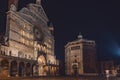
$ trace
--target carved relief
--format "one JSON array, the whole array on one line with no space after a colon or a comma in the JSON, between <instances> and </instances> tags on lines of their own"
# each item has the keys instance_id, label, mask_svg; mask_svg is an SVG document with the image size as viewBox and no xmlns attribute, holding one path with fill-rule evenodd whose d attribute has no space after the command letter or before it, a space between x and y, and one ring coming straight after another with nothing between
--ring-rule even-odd
<instances>
[{"instance_id":1,"label":"carved relief","mask_svg":"<svg viewBox=\"0 0 120 80\"><path fill-rule=\"evenodd\" d=\"M13 4L10 5L10 10L12 11L16 11L16 6Z\"/></svg>"},{"instance_id":2,"label":"carved relief","mask_svg":"<svg viewBox=\"0 0 120 80\"><path fill-rule=\"evenodd\" d=\"M36 0L36 4L41 4L41 0Z\"/></svg>"}]
</instances>

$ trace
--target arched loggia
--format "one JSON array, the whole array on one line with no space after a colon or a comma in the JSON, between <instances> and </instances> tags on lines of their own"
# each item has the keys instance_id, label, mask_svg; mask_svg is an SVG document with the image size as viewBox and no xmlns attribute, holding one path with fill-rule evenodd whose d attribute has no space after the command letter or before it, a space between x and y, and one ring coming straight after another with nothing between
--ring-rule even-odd
<instances>
[{"instance_id":1,"label":"arched loggia","mask_svg":"<svg viewBox=\"0 0 120 80\"><path fill-rule=\"evenodd\" d=\"M26 65L26 76L30 76L31 74L31 65L32 64L28 63Z\"/></svg>"},{"instance_id":2,"label":"arched loggia","mask_svg":"<svg viewBox=\"0 0 120 80\"><path fill-rule=\"evenodd\" d=\"M19 76L24 76L25 74L25 66L24 62L20 62L19 65L19 71L18 72Z\"/></svg>"},{"instance_id":3,"label":"arched loggia","mask_svg":"<svg viewBox=\"0 0 120 80\"><path fill-rule=\"evenodd\" d=\"M10 76L14 76L14 78L17 74L18 69L17 68L17 62L16 61L12 61L11 63L10 70Z\"/></svg>"},{"instance_id":4,"label":"arched loggia","mask_svg":"<svg viewBox=\"0 0 120 80\"><path fill-rule=\"evenodd\" d=\"M9 65L9 61L5 59L1 61L1 74L0 72L1 76L5 76L6 77L10 76Z\"/></svg>"}]
</instances>

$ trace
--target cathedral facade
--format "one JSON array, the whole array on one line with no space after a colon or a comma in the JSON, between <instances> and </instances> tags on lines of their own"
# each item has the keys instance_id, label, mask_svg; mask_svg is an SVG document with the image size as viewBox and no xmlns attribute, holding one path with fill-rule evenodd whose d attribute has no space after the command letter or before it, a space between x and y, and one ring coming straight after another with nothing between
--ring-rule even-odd
<instances>
[{"instance_id":1,"label":"cathedral facade","mask_svg":"<svg viewBox=\"0 0 120 80\"><path fill-rule=\"evenodd\" d=\"M59 70L58 64L59 66L59 62L56 58L54 51L54 37L52 34L53 30L53 26L52 25L48 25L49 20L48 20L47 16L44 11L41 4L41 0L36 0L36 4L31 4L33 3L28 4L27 7L23 7L21 10L17 11L18 1L19 0L9 0L9 12L8 10L7 15L6 32L4 38L4 43L2 44L0 44L0 75L8 76L40 76L53 75L57 75Z\"/></svg>"},{"instance_id":2,"label":"cathedral facade","mask_svg":"<svg viewBox=\"0 0 120 80\"><path fill-rule=\"evenodd\" d=\"M84 39L83 40L82 35L78 35L78 39L74 41L70 42L68 42L65 46L65 71L66 75L89 75L93 74L92 75L97 73L96 60L96 46L95 41L91 40Z\"/></svg>"}]
</instances>

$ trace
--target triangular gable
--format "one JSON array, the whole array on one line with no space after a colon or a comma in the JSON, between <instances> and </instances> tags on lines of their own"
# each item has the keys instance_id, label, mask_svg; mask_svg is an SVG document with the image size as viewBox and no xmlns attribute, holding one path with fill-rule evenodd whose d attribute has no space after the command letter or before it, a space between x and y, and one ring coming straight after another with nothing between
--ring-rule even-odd
<instances>
[{"instance_id":1,"label":"triangular gable","mask_svg":"<svg viewBox=\"0 0 120 80\"><path fill-rule=\"evenodd\" d=\"M37 4L29 4L28 8L31 10L33 10L39 15L45 19L45 21L49 22L47 21L49 21L47 16L42 6Z\"/></svg>"}]
</instances>

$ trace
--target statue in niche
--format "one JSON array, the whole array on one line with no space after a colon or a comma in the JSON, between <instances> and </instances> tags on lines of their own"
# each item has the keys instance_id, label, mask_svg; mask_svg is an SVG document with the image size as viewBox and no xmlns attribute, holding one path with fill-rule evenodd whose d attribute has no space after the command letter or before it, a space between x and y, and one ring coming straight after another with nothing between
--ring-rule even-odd
<instances>
[{"instance_id":1,"label":"statue in niche","mask_svg":"<svg viewBox=\"0 0 120 80\"><path fill-rule=\"evenodd\" d=\"M41 4L41 0L36 0L36 4Z\"/></svg>"},{"instance_id":2,"label":"statue in niche","mask_svg":"<svg viewBox=\"0 0 120 80\"><path fill-rule=\"evenodd\" d=\"M10 11L16 11L16 6L13 4L11 4L10 7Z\"/></svg>"}]
</instances>

